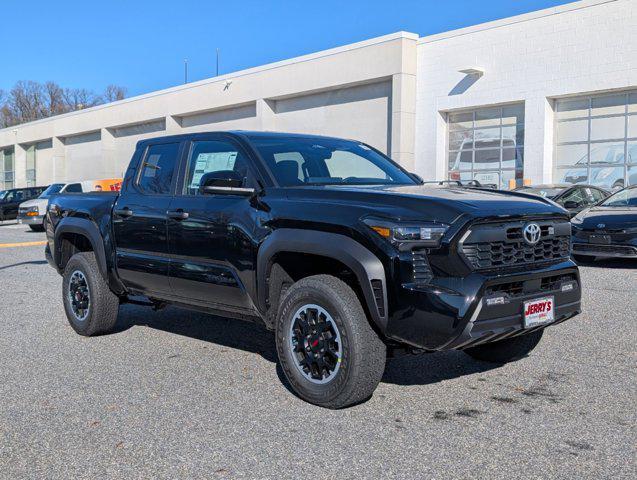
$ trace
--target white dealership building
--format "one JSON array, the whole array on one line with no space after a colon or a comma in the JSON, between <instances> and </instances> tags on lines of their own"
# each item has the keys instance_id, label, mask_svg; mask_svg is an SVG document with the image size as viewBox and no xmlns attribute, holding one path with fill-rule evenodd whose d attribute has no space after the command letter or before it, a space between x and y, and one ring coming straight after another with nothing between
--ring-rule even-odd
<instances>
[{"instance_id":1,"label":"white dealership building","mask_svg":"<svg viewBox=\"0 0 637 480\"><path fill-rule=\"evenodd\" d=\"M506 188L523 183L586 182L611 187L637 182L637 0L587 0L430 36L401 32L345 46L167 89L80 111L0 130L0 189L121 176L137 140L155 136L191 132L236 129L314 133L359 139L380 149L425 179L476 179Z\"/></svg>"}]
</instances>

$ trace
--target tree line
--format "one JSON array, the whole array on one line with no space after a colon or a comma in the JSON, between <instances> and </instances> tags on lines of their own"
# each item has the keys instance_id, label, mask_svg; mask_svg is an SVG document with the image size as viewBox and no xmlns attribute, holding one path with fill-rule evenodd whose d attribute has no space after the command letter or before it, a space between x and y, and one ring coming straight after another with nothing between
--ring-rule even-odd
<instances>
[{"instance_id":1,"label":"tree line","mask_svg":"<svg viewBox=\"0 0 637 480\"><path fill-rule=\"evenodd\" d=\"M11 90L7 91L0 90L0 128L5 128L36 120L87 108L102 104L124 99L126 94L126 88L115 85L108 85L102 94L81 88L64 88L52 81L42 83L34 81L18 81Z\"/></svg>"}]
</instances>

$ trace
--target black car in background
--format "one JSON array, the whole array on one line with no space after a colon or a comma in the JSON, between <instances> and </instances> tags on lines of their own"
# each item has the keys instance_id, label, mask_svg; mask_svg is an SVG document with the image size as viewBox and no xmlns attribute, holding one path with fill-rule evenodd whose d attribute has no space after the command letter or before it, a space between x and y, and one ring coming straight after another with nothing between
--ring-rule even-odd
<instances>
[{"instance_id":1,"label":"black car in background","mask_svg":"<svg viewBox=\"0 0 637 480\"><path fill-rule=\"evenodd\" d=\"M515 190L520 192L535 194L554 201L569 211L572 218L583 210L597 204L609 196L610 192L595 186L580 184L576 185L570 184L546 184L542 185L535 185L520 187Z\"/></svg>"},{"instance_id":2,"label":"black car in background","mask_svg":"<svg viewBox=\"0 0 637 480\"><path fill-rule=\"evenodd\" d=\"M592 257L613 258L637 258L637 185L622 190L609 197L598 205L583 211L572 219L572 246L574 258L581 260L588 259Z\"/></svg>"},{"instance_id":3,"label":"black car in background","mask_svg":"<svg viewBox=\"0 0 637 480\"><path fill-rule=\"evenodd\" d=\"M39 187L17 188L0 191L0 221L14 219L17 217L19 204L26 201L37 197L48 187L44 186Z\"/></svg>"}]
</instances>

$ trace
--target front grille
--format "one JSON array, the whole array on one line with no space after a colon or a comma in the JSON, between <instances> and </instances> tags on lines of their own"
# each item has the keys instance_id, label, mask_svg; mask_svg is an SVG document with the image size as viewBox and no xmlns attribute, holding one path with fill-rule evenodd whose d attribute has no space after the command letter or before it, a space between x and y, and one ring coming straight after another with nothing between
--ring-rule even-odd
<instances>
[{"instance_id":1,"label":"front grille","mask_svg":"<svg viewBox=\"0 0 637 480\"><path fill-rule=\"evenodd\" d=\"M592 244L589 245L585 244L575 244L573 248L574 253L580 252L595 253L605 253L622 255L633 256L637 256L637 248L629 246L614 245Z\"/></svg>"},{"instance_id":2,"label":"front grille","mask_svg":"<svg viewBox=\"0 0 637 480\"><path fill-rule=\"evenodd\" d=\"M414 282L417 284L425 284L430 282L433 277L433 273L427 259L426 252L425 250L412 250L412 263Z\"/></svg>"},{"instance_id":3,"label":"front grille","mask_svg":"<svg viewBox=\"0 0 637 480\"><path fill-rule=\"evenodd\" d=\"M528 244L523 237L523 228L530 222L522 221L510 223L479 224L471 227L460 247L461 252L468 263L475 270L486 270L518 267L546 263L553 263L569 257L570 253L570 225L566 222L539 221L533 222L539 225L541 234L540 239L535 245Z\"/></svg>"}]
</instances>

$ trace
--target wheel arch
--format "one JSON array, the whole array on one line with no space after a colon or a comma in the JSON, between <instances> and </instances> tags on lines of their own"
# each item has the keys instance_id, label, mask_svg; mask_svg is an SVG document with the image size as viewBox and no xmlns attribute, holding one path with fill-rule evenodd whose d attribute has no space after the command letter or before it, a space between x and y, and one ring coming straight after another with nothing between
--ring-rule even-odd
<instances>
[{"instance_id":1,"label":"wheel arch","mask_svg":"<svg viewBox=\"0 0 637 480\"><path fill-rule=\"evenodd\" d=\"M89 219L68 217L61 220L55 230L53 259L59 271L63 271L67 262L74 253L81 251L92 251L95 255L100 273L104 279L108 282L108 275L104 245L98 228Z\"/></svg>"},{"instance_id":2,"label":"wheel arch","mask_svg":"<svg viewBox=\"0 0 637 480\"><path fill-rule=\"evenodd\" d=\"M385 271L383 264L375 255L362 245L349 237L334 233L308 230L283 228L275 231L261 244L257 257L257 298L259 307L262 312L267 312L269 295L270 275L275 264L274 260L278 254L287 253L294 253L314 255L331 259L344 265L355 275L362 294L366 309L369 313L373 324L382 332L386 331L388 309L387 300L387 289Z\"/></svg>"}]
</instances>

